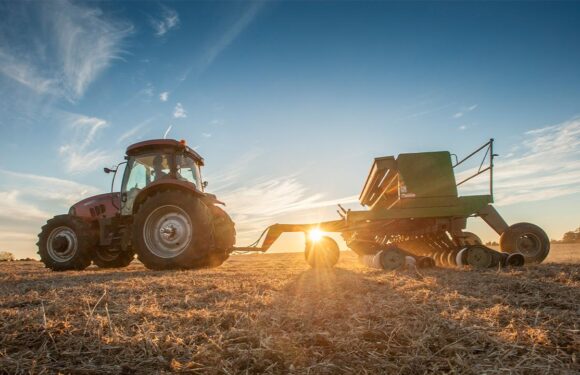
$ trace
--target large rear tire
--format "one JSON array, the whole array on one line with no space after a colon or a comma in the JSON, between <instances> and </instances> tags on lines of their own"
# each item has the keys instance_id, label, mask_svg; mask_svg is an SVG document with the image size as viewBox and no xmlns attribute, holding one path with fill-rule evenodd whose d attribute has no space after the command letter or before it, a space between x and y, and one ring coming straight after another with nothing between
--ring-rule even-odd
<instances>
[{"instance_id":1,"label":"large rear tire","mask_svg":"<svg viewBox=\"0 0 580 375\"><path fill-rule=\"evenodd\" d=\"M139 260L148 268L156 270L182 268L184 269L202 267L207 265L213 245L213 229L209 209L201 200L192 194L176 190L163 191L149 197L142 203L134 217L132 243L136 247Z\"/></svg>"},{"instance_id":2,"label":"large rear tire","mask_svg":"<svg viewBox=\"0 0 580 375\"><path fill-rule=\"evenodd\" d=\"M68 215L58 215L48 221L42 228L37 245L39 249L38 253L45 266L55 271L78 270L83 270L91 264L91 252L96 246L98 239L94 232L89 224L76 217Z\"/></svg>"},{"instance_id":3,"label":"large rear tire","mask_svg":"<svg viewBox=\"0 0 580 375\"><path fill-rule=\"evenodd\" d=\"M122 268L128 266L133 260L135 256L134 252L130 251L116 251L109 249L102 248L98 248L93 252L92 257L93 263L100 268L104 268L108 269L113 268Z\"/></svg>"},{"instance_id":4,"label":"large rear tire","mask_svg":"<svg viewBox=\"0 0 580 375\"><path fill-rule=\"evenodd\" d=\"M548 255L550 248L550 242L546 233L539 227L530 223L518 223L509 227L500 237L500 247L502 252L511 253L519 253L523 254L526 264L533 263L541 263Z\"/></svg>"}]
</instances>

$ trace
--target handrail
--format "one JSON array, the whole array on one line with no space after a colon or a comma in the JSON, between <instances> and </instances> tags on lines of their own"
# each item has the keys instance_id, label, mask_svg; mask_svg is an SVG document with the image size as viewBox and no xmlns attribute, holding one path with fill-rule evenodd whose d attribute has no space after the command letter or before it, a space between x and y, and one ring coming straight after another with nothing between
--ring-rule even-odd
<instances>
[{"instance_id":1,"label":"handrail","mask_svg":"<svg viewBox=\"0 0 580 375\"><path fill-rule=\"evenodd\" d=\"M492 137L489 141L471 153L460 161L456 161L452 168L456 167L480 152L484 149L486 150L479 167L476 173L464 179L455 185L459 186L468 181L488 171L490 176L489 183L489 192L493 203L493 179L494 157L499 156L493 152L493 144L494 140ZM489 165L485 168L483 168L484 164L487 159L489 160Z\"/></svg>"}]
</instances>

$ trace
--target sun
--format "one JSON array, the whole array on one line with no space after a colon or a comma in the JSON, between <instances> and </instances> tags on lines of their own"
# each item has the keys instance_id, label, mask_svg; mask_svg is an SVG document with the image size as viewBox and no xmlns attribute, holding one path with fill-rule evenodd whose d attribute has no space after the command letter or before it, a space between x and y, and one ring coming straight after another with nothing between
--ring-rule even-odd
<instances>
[{"instance_id":1,"label":"sun","mask_svg":"<svg viewBox=\"0 0 580 375\"><path fill-rule=\"evenodd\" d=\"M309 233L309 237L311 241L316 242L320 240L323 236L323 232L321 230L317 229L312 229Z\"/></svg>"}]
</instances>

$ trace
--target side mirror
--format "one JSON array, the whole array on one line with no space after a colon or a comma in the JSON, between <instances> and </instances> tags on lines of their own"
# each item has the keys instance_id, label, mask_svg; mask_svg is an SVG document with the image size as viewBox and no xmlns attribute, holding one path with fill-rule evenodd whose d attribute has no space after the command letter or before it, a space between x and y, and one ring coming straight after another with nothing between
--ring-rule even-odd
<instances>
[{"instance_id":1,"label":"side mirror","mask_svg":"<svg viewBox=\"0 0 580 375\"><path fill-rule=\"evenodd\" d=\"M208 181L204 181L202 184L205 189L208 185Z\"/></svg>"}]
</instances>

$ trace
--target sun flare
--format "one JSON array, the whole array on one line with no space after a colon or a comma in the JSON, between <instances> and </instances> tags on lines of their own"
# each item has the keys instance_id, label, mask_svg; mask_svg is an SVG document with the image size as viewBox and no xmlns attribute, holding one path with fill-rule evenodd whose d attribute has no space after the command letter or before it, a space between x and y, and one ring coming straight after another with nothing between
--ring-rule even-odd
<instances>
[{"instance_id":1,"label":"sun flare","mask_svg":"<svg viewBox=\"0 0 580 375\"><path fill-rule=\"evenodd\" d=\"M309 233L309 237L311 241L316 242L320 240L323 236L323 232L321 230L317 229L312 229Z\"/></svg>"}]
</instances>

